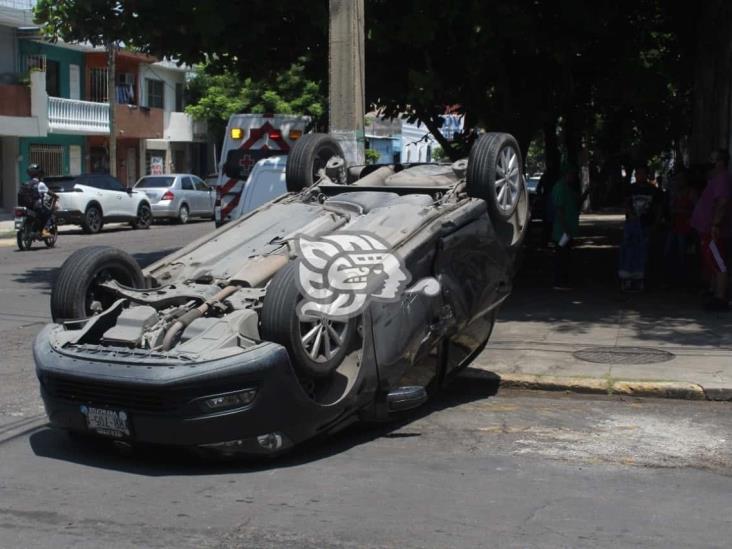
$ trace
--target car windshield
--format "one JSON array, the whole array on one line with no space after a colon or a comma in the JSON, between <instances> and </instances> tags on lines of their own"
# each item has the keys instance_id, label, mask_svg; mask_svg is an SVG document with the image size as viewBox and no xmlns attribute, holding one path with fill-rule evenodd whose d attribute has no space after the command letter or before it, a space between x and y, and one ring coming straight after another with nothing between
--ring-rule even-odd
<instances>
[{"instance_id":1,"label":"car windshield","mask_svg":"<svg viewBox=\"0 0 732 549\"><path fill-rule=\"evenodd\" d=\"M526 185L529 191L534 191L537 189L540 179L541 178L535 177L531 177L526 180Z\"/></svg>"},{"instance_id":2,"label":"car windshield","mask_svg":"<svg viewBox=\"0 0 732 549\"><path fill-rule=\"evenodd\" d=\"M166 188L172 186L175 178L171 177L154 176L152 177L145 177L140 180L135 186L137 188Z\"/></svg>"}]
</instances>

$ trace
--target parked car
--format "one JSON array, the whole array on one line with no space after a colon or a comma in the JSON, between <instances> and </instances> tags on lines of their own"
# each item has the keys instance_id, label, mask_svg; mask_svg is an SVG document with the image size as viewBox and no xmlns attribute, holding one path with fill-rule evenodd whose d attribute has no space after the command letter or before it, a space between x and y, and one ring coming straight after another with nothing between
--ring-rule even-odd
<instances>
[{"instance_id":1,"label":"parked car","mask_svg":"<svg viewBox=\"0 0 732 549\"><path fill-rule=\"evenodd\" d=\"M262 159L257 162L252 169L241 191L237 201L224 217L217 220L218 225L237 219L255 209L261 205L287 192L287 188L285 180L287 156L282 155Z\"/></svg>"},{"instance_id":2,"label":"parked car","mask_svg":"<svg viewBox=\"0 0 732 549\"><path fill-rule=\"evenodd\" d=\"M56 428L136 444L153 443L231 454L278 454L309 438L334 432L359 419L386 419L418 405L478 355L489 339L498 309L510 293L515 264L528 222L528 195L521 173L520 148L511 135L489 132L475 141L468 159L449 164L363 166L346 168L339 142L325 134L307 134L294 146L287 164L286 181L288 192L142 270L128 253L106 246L78 250L64 262L51 293L52 322L41 331L34 343L36 370L50 424Z\"/></svg>"},{"instance_id":3,"label":"parked car","mask_svg":"<svg viewBox=\"0 0 732 549\"><path fill-rule=\"evenodd\" d=\"M58 223L76 224L81 226L84 232L92 234L100 231L106 222L129 222L135 229L148 229L152 221L152 214L149 201L146 195L125 187L115 178L107 174L90 173L77 176L46 177L44 181L50 190L58 194L56 214Z\"/></svg>"},{"instance_id":4,"label":"parked car","mask_svg":"<svg viewBox=\"0 0 732 549\"><path fill-rule=\"evenodd\" d=\"M134 188L144 193L150 202L154 219L166 218L175 220L179 223L184 224L192 217L213 218L215 197L215 190L198 177L191 174L168 174L164 175L150 175L140 178Z\"/></svg>"}]
</instances>

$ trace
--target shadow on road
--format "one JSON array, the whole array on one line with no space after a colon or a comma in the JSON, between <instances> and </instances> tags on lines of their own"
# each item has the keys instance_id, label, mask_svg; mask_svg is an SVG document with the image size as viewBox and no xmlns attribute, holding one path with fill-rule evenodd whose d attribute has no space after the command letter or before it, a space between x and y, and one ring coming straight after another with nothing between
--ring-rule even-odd
<instances>
[{"instance_id":1,"label":"shadow on road","mask_svg":"<svg viewBox=\"0 0 732 549\"><path fill-rule=\"evenodd\" d=\"M525 334L527 340L550 340L553 334L581 335L595 333L599 330L623 330L638 341L661 342L674 345L718 346L727 344L732 326L732 315L711 314L702 310L698 284L692 276L686 285L671 285L662 255L664 241L662 233L653 234L646 292L629 294L621 292L617 276L619 245L622 238L623 220L618 216L594 216L583 220L572 253L572 290L558 291L551 289L554 264L554 250L540 245L537 236L539 226L535 222L525 250L521 268L516 277L512 294L502 307L499 316L500 321L513 323L518 333L522 332L519 323L526 323ZM542 327L549 327L549 336L533 333Z\"/></svg>"},{"instance_id":2,"label":"shadow on road","mask_svg":"<svg viewBox=\"0 0 732 549\"><path fill-rule=\"evenodd\" d=\"M13 280L18 283L38 285L41 290L50 290L53 286L60 270L60 266L56 267L37 267L28 269L16 275ZM132 254L142 269L179 249L178 247L149 252L143 252Z\"/></svg>"},{"instance_id":3,"label":"shadow on road","mask_svg":"<svg viewBox=\"0 0 732 549\"><path fill-rule=\"evenodd\" d=\"M182 448L156 447L135 448L132 452L123 452L114 447L113 442L103 439L72 437L63 432L47 428L37 431L30 436L30 445L35 455L93 467L146 476L207 475L256 472L273 469L295 467L337 455L380 438L408 438L422 436L418 429L407 432L394 432L420 419L436 412L494 396L498 392L499 377L489 372L469 368L454 379L425 405L414 411L397 417L387 423L357 423L334 435L303 443L291 452L277 459L253 458L224 461L219 459L206 458Z\"/></svg>"}]
</instances>

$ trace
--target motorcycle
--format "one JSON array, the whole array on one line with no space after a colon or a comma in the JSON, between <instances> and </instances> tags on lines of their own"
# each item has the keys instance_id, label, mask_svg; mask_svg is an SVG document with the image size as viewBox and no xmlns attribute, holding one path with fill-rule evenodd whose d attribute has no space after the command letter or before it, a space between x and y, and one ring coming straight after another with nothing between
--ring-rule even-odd
<instances>
[{"instance_id":1,"label":"motorcycle","mask_svg":"<svg viewBox=\"0 0 732 549\"><path fill-rule=\"evenodd\" d=\"M44 204L51 210L51 217L47 227L47 234L43 234L44 227L41 223L38 214L34 209L25 207L15 207L15 222L16 238L18 247L21 251L30 249L35 241L43 241L47 248L51 248L55 246L58 236L58 228L55 218L54 211L58 197L55 193L49 192L44 197Z\"/></svg>"}]
</instances>

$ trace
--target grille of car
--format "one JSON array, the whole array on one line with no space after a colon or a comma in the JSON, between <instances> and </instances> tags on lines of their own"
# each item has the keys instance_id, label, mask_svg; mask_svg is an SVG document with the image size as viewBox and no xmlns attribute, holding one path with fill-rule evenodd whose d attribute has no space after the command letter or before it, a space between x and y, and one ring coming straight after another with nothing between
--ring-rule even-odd
<instances>
[{"instance_id":1,"label":"grille of car","mask_svg":"<svg viewBox=\"0 0 732 549\"><path fill-rule=\"evenodd\" d=\"M94 404L108 407L149 412L164 412L176 410L182 407L191 400L191 396L172 390L165 390L126 386L127 385L95 382L55 376L45 375L43 381L43 385L49 393L56 398L88 404Z\"/></svg>"}]
</instances>

